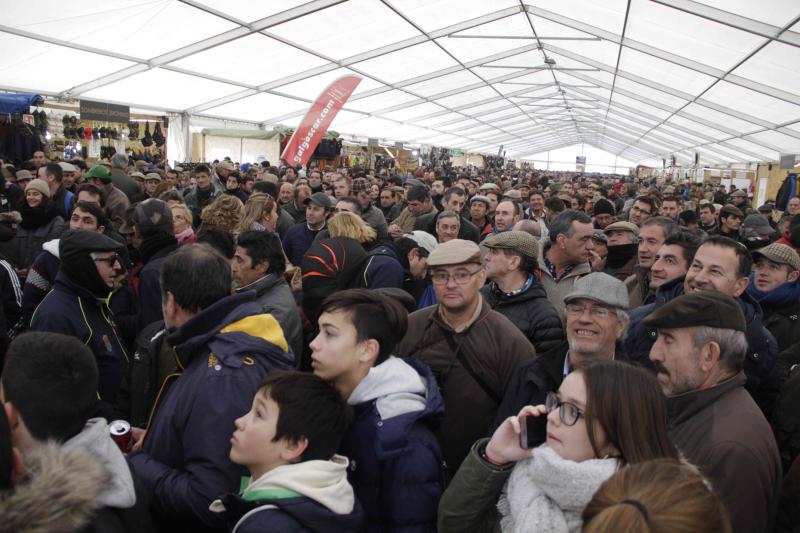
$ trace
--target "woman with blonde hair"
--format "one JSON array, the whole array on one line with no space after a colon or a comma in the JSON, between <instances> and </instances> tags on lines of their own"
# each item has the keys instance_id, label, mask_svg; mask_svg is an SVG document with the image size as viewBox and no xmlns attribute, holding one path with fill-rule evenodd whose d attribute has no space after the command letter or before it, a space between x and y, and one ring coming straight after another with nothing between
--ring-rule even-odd
<instances>
[{"instance_id":1,"label":"woman with blonde hair","mask_svg":"<svg viewBox=\"0 0 800 533\"><path fill-rule=\"evenodd\" d=\"M244 212L238 230L241 233L253 230L263 231L268 230L275 233L279 216L277 205L273 198L267 194L263 193L254 192L249 198L244 206Z\"/></svg>"},{"instance_id":2,"label":"woman with blonde hair","mask_svg":"<svg viewBox=\"0 0 800 533\"><path fill-rule=\"evenodd\" d=\"M193 219L191 211L185 204L175 204L170 207L173 218L173 228L175 237L180 244L191 244L197 239L192 225Z\"/></svg>"},{"instance_id":3,"label":"woman with blonde hair","mask_svg":"<svg viewBox=\"0 0 800 533\"><path fill-rule=\"evenodd\" d=\"M368 226L359 215L347 211L343 211L336 214L328 220L327 225L330 237L349 237L359 242L363 246L367 247L375 241L377 235L375 230Z\"/></svg>"},{"instance_id":4,"label":"woman with blonde hair","mask_svg":"<svg viewBox=\"0 0 800 533\"><path fill-rule=\"evenodd\" d=\"M658 459L624 467L603 483L583 511L583 533L596 533L610 531L646 533L730 533L731 528L725 507L696 468L690 464L668 459Z\"/></svg>"},{"instance_id":5,"label":"woman with blonde hair","mask_svg":"<svg viewBox=\"0 0 800 533\"><path fill-rule=\"evenodd\" d=\"M225 194L219 196L210 204L202 210L201 219L203 225L219 227L231 233L238 233L238 229L244 212L244 207L241 201L234 196Z\"/></svg>"}]
</instances>

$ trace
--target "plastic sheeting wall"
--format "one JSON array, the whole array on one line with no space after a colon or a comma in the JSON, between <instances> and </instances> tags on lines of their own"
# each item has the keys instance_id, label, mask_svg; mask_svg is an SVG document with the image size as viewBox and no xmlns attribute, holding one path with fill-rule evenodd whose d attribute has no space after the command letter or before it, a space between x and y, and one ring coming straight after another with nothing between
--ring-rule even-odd
<instances>
[{"instance_id":1,"label":"plastic sheeting wall","mask_svg":"<svg viewBox=\"0 0 800 533\"><path fill-rule=\"evenodd\" d=\"M280 155L280 148L278 137L269 140L236 138L206 135L203 137L203 153L201 157L194 153L196 160L212 161L216 159L221 160L226 157L230 157L234 162L258 162L265 160L277 165Z\"/></svg>"}]
</instances>

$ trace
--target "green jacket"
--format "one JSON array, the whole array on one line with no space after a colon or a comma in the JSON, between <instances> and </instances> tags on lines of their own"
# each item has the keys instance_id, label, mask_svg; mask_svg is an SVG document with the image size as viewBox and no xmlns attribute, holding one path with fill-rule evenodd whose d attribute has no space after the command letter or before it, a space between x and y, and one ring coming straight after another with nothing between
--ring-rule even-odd
<instances>
[{"instance_id":1,"label":"green jacket","mask_svg":"<svg viewBox=\"0 0 800 533\"><path fill-rule=\"evenodd\" d=\"M479 450L486 445L489 439L481 439L475 443L439 502L438 521L438 533L454 532L487 533L500 533L500 516L496 507L502 490L513 469L514 463L504 466L496 466L482 459L479 454Z\"/></svg>"}]
</instances>

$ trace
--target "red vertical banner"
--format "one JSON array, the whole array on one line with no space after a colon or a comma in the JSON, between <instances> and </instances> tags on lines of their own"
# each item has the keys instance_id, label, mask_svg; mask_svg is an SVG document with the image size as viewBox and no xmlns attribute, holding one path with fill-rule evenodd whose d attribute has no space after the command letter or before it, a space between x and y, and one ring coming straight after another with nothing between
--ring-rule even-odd
<instances>
[{"instance_id":1,"label":"red vertical banner","mask_svg":"<svg viewBox=\"0 0 800 533\"><path fill-rule=\"evenodd\" d=\"M350 75L339 78L329 85L320 95L312 105L291 137L284 150L281 157L291 165L299 164L303 166L307 164L323 136L339 111L359 84L362 78L358 76Z\"/></svg>"}]
</instances>

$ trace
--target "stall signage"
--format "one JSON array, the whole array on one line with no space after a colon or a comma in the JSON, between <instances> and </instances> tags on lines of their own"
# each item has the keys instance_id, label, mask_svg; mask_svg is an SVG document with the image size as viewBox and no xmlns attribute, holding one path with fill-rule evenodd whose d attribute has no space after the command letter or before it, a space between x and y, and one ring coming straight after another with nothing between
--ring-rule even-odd
<instances>
[{"instance_id":1,"label":"stall signage","mask_svg":"<svg viewBox=\"0 0 800 533\"><path fill-rule=\"evenodd\" d=\"M130 121L130 110L129 106L117 105L85 100L79 100L79 112L81 120L91 120L104 121L118 123L126 123Z\"/></svg>"},{"instance_id":2,"label":"stall signage","mask_svg":"<svg viewBox=\"0 0 800 533\"><path fill-rule=\"evenodd\" d=\"M368 142L367 146L370 147L378 147L379 145L379 139L375 138L368 138Z\"/></svg>"},{"instance_id":3,"label":"stall signage","mask_svg":"<svg viewBox=\"0 0 800 533\"><path fill-rule=\"evenodd\" d=\"M451 149L451 155L454 156L458 156L462 155L462 153L460 149L454 148L455 149Z\"/></svg>"},{"instance_id":4,"label":"stall signage","mask_svg":"<svg viewBox=\"0 0 800 533\"><path fill-rule=\"evenodd\" d=\"M349 75L341 77L329 85L318 97L306 114L286 145L281 157L291 164L307 165L317 146L337 114L361 81L362 77Z\"/></svg>"}]
</instances>

